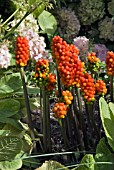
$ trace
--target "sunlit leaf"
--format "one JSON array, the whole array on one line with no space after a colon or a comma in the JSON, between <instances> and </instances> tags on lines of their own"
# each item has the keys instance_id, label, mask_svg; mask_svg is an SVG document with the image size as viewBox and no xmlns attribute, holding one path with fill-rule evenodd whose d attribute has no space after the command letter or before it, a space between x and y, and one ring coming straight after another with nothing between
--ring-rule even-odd
<instances>
[{"instance_id":1,"label":"sunlit leaf","mask_svg":"<svg viewBox=\"0 0 114 170\"><path fill-rule=\"evenodd\" d=\"M112 111L110 110L109 106L103 97L101 97L99 101L100 111L100 116L102 121L103 127L105 131L106 136L110 145L113 149L114 151L114 119L112 115Z\"/></svg>"},{"instance_id":2,"label":"sunlit leaf","mask_svg":"<svg viewBox=\"0 0 114 170\"><path fill-rule=\"evenodd\" d=\"M0 81L0 97L4 97L2 96L7 95L16 91L20 89L22 85L20 75L19 73L14 73L9 75L8 75L1 78Z\"/></svg>"},{"instance_id":3,"label":"sunlit leaf","mask_svg":"<svg viewBox=\"0 0 114 170\"><path fill-rule=\"evenodd\" d=\"M0 164L0 169L3 170L16 170L21 168L22 166L22 160L20 159L15 159L17 160L7 161L1 161Z\"/></svg>"},{"instance_id":4,"label":"sunlit leaf","mask_svg":"<svg viewBox=\"0 0 114 170\"><path fill-rule=\"evenodd\" d=\"M49 12L44 10L39 16L38 18L38 22L40 26L44 33L50 34L53 35L56 30L57 26L57 22L54 16Z\"/></svg>"},{"instance_id":5,"label":"sunlit leaf","mask_svg":"<svg viewBox=\"0 0 114 170\"><path fill-rule=\"evenodd\" d=\"M42 163L44 164L40 167L34 170L48 170L49 169L54 170L58 169L63 170L67 170L69 169L59 163L55 161L45 161L45 163Z\"/></svg>"}]
</instances>

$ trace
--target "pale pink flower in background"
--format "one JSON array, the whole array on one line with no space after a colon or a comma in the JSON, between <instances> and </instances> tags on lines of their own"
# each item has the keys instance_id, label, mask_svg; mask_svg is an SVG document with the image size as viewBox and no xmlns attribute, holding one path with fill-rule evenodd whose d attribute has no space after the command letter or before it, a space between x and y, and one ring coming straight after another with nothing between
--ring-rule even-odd
<instances>
[{"instance_id":1,"label":"pale pink flower in background","mask_svg":"<svg viewBox=\"0 0 114 170\"><path fill-rule=\"evenodd\" d=\"M96 52L97 57L102 61L105 61L106 59L107 52L108 50L104 44L94 44L93 48L91 49L95 52Z\"/></svg>"},{"instance_id":2,"label":"pale pink flower in background","mask_svg":"<svg viewBox=\"0 0 114 170\"><path fill-rule=\"evenodd\" d=\"M39 36L38 31L39 31L39 27L37 23L37 21L33 16L31 13L30 15L25 18L15 31L15 35L18 36L18 35L26 37L28 39L30 48L30 55L31 59L36 60L36 61L40 58L46 58L48 55L48 53L46 49L45 50L46 46L45 40L43 36ZM14 19L13 23L12 21L12 26L13 26L17 23L19 19ZM22 15L21 12L20 15Z\"/></svg>"},{"instance_id":3,"label":"pale pink flower in background","mask_svg":"<svg viewBox=\"0 0 114 170\"><path fill-rule=\"evenodd\" d=\"M8 68L6 67L10 66L11 57L12 57L7 46L7 45L6 41L3 41L0 45L0 68Z\"/></svg>"},{"instance_id":4,"label":"pale pink flower in background","mask_svg":"<svg viewBox=\"0 0 114 170\"><path fill-rule=\"evenodd\" d=\"M27 29L23 32L23 36L26 36L27 40L28 38L30 49L30 55L31 59L33 59L37 61L38 59L43 57L44 58L48 56L48 53L45 48L46 48L46 44L44 40L44 37L38 35L38 33L34 32L30 29L29 29L25 28Z\"/></svg>"},{"instance_id":5,"label":"pale pink flower in background","mask_svg":"<svg viewBox=\"0 0 114 170\"><path fill-rule=\"evenodd\" d=\"M80 53L79 54L80 59L85 62L87 62L87 57L89 45L89 39L88 39L84 36L80 36L73 39L73 44L78 48Z\"/></svg>"}]
</instances>

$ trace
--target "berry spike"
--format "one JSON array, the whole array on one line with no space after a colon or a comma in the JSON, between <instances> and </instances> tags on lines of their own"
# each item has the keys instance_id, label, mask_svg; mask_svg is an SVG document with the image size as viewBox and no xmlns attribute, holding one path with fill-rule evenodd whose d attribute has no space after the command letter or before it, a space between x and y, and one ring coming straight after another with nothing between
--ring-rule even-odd
<instances>
[{"instance_id":1,"label":"berry spike","mask_svg":"<svg viewBox=\"0 0 114 170\"><path fill-rule=\"evenodd\" d=\"M114 52L110 51L107 52L106 62L107 74L110 76L114 76Z\"/></svg>"},{"instance_id":2,"label":"berry spike","mask_svg":"<svg viewBox=\"0 0 114 170\"><path fill-rule=\"evenodd\" d=\"M18 36L16 40L16 64L24 67L25 66L26 66L29 59L29 44L28 40L24 37L20 36Z\"/></svg>"}]
</instances>

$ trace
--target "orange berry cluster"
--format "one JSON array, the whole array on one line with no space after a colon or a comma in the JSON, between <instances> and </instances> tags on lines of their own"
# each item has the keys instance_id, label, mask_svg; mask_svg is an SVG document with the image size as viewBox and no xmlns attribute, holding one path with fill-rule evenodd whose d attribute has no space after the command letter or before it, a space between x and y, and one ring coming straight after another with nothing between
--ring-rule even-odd
<instances>
[{"instance_id":1,"label":"orange berry cluster","mask_svg":"<svg viewBox=\"0 0 114 170\"><path fill-rule=\"evenodd\" d=\"M37 84L40 88L41 87L42 87L44 84L48 93L52 93L54 88L56 87L56 75L51 73L49 73L49 65L48 60L47 60L43 58L39 59L36 63L35 77L37 82Z\"/></svg>"},{"instance_id":2,"label":"orange berry cluster","mask_svg":"<svg viewBox=\"0 0 114 170\"><path fill-rule=\"evenodd\" d=\"M63 100L66 105L70 105L72 103L73 97L71 92L67 90L63 91L62 90L62 95L61 100Z\"/></svg>"},{"instance_id":3,"label":"orange berry cluster","mask_svg":"<svg viewBox=\"0 0 114 170\"><path fill-rule=\"evenodd\" d=\"M22 66L26 66L29 59L29 44L28 40L24 37L20 36L18 36L16 40L16 64Z\"/></svg>"},{"instance_id":4,"label":"orange berry cluster","mask_svg":"<svg viewBox=\"0 0 114 170\"><path fill-rule=\"evenodd\" d=\"M106 83L102 80L97 80L95 84L95 89L97 94L104 96L107 92Z\"/></svg>"},{"instance_id":5,"label":"orange berry cluster","mask_svg":"<svg viewBox=\"0 0 114 170\"><path fill-rule=\"evenodd\" d=\"M78 57L79 51L75 45L71 44L67 44L67 42L63 40L60 36L54 36L52 40L52 47L51 45L52 50L52 54L54 59L56 59L56 62L58 66L58 70L60 77L60 79L63 85L67 87L76 84L77 87L79 87L80 81L79 79L84 71L83 64L79 59Z\"/></svg>"},{"instance_id":6,"label":"orange berry cluster","mask_svg":"<svg viewBox=\"0 0 114 170\"><path fill-rule=\"evenodd\" d=\"M61 103L56 103L53 109L54 114L55 118L61 118L59 119L64 118L65 118L65 117L67 113L68 107L63 103L65 102L59 102Z\"/></svg>"},{"instance_id":7,"label":"orange berry cluster","mask_svg":"<svg viewBox=\"0 0 114 170\"><path fill-rule=\"evenodd\" d=\"M42 78L40 79L44 78L42 79L46 78L46 77L49 72L49 65L48 60L42 58L40 59L36 62L36 66L35 77L38 78Z\"/></svg>"},{"instance_id":8,"label":"orange berry cluster","mask_svg":"<svg viewBox=\"0 0 114 170\"><path fill-rule=\"evenodd\" d=\"M72 103L73 97L71 92L67 90L63 90L65 91L62 91L62 95L59 100L55 105L53 110L54 112L55 117L58 118L64 118L66 115L70 104ZM62 108L63 106L63 110Z\"/></svg>"},{"instance_id":9,"label":"orange berry cluster","mask_svg":"<svg viewBox=\"0 0 114 170\"><path fill-rule=\"evenodd\" d=\"M47 76L49 73L49 67L48 60L42 58L40 59L36 62L36 64L35 77L37 80L37 84L39 87L43 87L41 86L46 84L46 80Z\"/></svg>"},{"instance_id":10,"label":"orange berry cluster","mask_svg":"<svg viewBox=\"0 0 114 170\"><path fill-rule=\"evenodd\" d=\"M92 53L88 53L88 60L91 64L92 63L100 62L100 59L96 57L96 53L94 52L90 52Z\"/></svg>"},{"instance_id":11,"label":"orange berry cluster","mask_svg":"<svg viewBox=\"0 0 114 170\"><path fill-rule=\"evenodd\" d=\"M83 93L82 93L84 98L86 102L91 102L95 100L94 96L95 94L95 87L94 80L91 76L90 74L86 73L82 75L84 76L82 77L81 78L81 89Z\"/></svg>"},{"instance_id":12,"label":"orange berry cluster","mask_svg":"<svg viewBox=\"0 0 114 170\"><path fill-rule=\"evenodd\" d=\"M114 52L110 51L107 52L106 62L107 74L110 76L114 76Z\"/></svg>"},{"instance_id":13,"label":"orange berry cluster","mask_svg":"<svg viewBox=\"0 0 114 170\"><path fill-rule=\"evenodd\" d=\"M48 82L46 86L46 90L49 91L47 92L51 94L56 87L56 75L51 73L49 73L47 77L48 77Z\"/></svg>"}]
</instances>

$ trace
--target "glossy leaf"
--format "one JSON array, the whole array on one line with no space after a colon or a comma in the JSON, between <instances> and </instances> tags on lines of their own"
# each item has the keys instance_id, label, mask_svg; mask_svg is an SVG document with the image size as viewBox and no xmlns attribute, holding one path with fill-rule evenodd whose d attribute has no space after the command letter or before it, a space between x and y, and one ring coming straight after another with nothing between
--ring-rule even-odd
<instances>
[{"instance_id":1,"label":"glossy leaf","mask_svg":"<svg viewBox=\"0 0 114 170\"><path fill-rule=\"evenodd\" d=\"M0 169L3 170L16 170L21 168L22 166L22 160L20 159L15 159L17 160L7 161L1 161L0 164Z\"/></svg>"},{"instance_id":2,"label":"glossy leaf","mask_svg":"<svg viewBox=\"0 0 114 170\"><path fill-rule=\"evenodd\" d=\"M108 148L108 144L107 146L105 138L102 138L99 142L97 146L96 151L95 160L97 164L98 161L97 168L98 166L98 170L109 170L107 169L112 170L114 169L114 163L113 165L114 161L114 156L110 151ZM99 165L99 162L103 162L101 163Z\"/></svg>"},{"instance_id":3,"label":"glossy leaf","mask_svg":"<svg viewBox=\"0 0 114 170\"><path fill-rule=\"evenodd\" d=\"M20 121L10 118L4 118L6 119L2 118L1 117L0 122L8 124L21 131L23 130L23 128L20 122Z\"/></svg>"},{"instance_id":4,"label":"glossy leaf","mask_svg":"<svg viewBox=\"0 0 114 170\"><path fill-rule=\"evenodd\" d=\"M112 112L111 112L107 103L103 97L101 97L99 101L100 111L100 116L102 121L103 127L105 131L105 133L107 137L108 141L110 145L113 149L114 151L114 119L112 119Z\"/></svg>"},{"instance_id":5,"label":"glossy leaf","mask_svg":"<svg viewBox=\"0 0 114 170\"><path fill-rule=\"evenodd\" d=\"M16 91L20 89L22 85L20 75L19 73L14 73L9 75L8 75L1 78L0 81L0 97L4 97L2 96L7 95Z\"/></svg>"},{"instance_id":6,"label":"glossy leaf","mask_svg":"<svg viewBox=\"0 0 114 170\"><path fill-rule=\"evenodd\" d=\"M14 115L18 112L20 108L20 104L17 100L13 99L2 99L4 100L0 100L0 116L1 118L5 118L10 117Z\"/></svg>"},{"instance_id":7,"label":"glossy leaf","mask_svg":"<svg viewBox=\"0 0 114 170\"><path fill-rule=\"evenodd\" d=\"M0 136L0 161L10 160L14 159L17 154L20 153L20 152L22 148L22 142L20 138L13 136Z\"/></svg>"},{"instance_id":8,"label":"glossy leaf","mask_svg":"<svg viewBox=\"0 0 114 170\"><path fill-rule=\"evenodd\" d=\"M93 157L94 156L90 154L86 154L83 158L80 164L79 163L79 167L76 169L79 170L97 170L97 166L96 169L95 168L95 161Z\"/></svg>"},{"instance_id":9,"label":"glossy leaf","mask_svg":"<svg viewBox=\"0 0 114 170\"><path fill-rule=\"evenodd\" d=\"M26 131L25 129L21 127L21 129L18 128L10 124L6 124L3 128L2 130L5 130L4 133L3 134L5 137L5 131L6 131L8 137L9 136L16 136L22 138L24 135Z\"/></svg>"}]
</instances>

